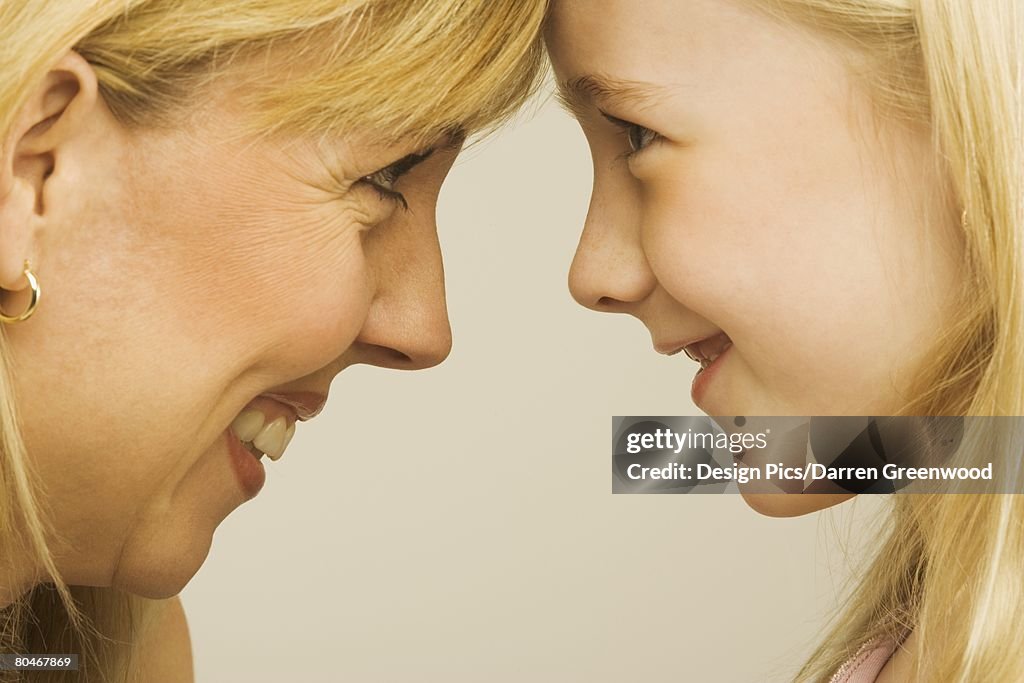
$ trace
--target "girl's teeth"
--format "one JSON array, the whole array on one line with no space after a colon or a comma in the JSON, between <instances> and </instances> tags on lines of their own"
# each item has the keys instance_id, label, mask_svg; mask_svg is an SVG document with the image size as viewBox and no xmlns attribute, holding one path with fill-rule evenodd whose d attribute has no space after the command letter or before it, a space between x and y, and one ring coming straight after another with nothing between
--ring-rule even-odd
<instances>
[{"instance_id":1,"label":"girl's teeth","mask_svg":"<svg viewBox=\"0 0 1024 683\"><path fill-rule=\"evenodd\" d=\"M251 442L264 427L265 417L261 411L253 409L248 409L240 413L231 424L232 429L241 441L246 442Z\"/></svg>"},{"instance_id":2,"label":"girl's teeth","mask_svg":"<svg viewBox=\"0 0 1024 683\"><path fill-rule=\"evenodd\" d=\"M283 453L288 439L286 439L288 429L285 418L281 416L264 426L252 440L253 445L273 460L278 460Z\"/></svg>"}]
</instances>

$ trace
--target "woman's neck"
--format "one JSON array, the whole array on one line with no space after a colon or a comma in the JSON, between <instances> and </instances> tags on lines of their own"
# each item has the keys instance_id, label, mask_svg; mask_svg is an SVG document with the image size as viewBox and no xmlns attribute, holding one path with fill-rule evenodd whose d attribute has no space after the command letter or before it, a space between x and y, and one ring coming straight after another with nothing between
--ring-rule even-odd
<instances>
[{"instance_id":1,"label":"woman's neck","mask_svg":"<svg viewBox=\"0 0 1024 683\"><path fill-rule=\"evenodd\" d=\"M0 609L4 609L12 604L25 594L32 590L39 582L39 572L29 564L16 562L16 558L24 558L28 554L16 552L7 553L6 548L0 547Z\"/></svg>"}]
</instances>

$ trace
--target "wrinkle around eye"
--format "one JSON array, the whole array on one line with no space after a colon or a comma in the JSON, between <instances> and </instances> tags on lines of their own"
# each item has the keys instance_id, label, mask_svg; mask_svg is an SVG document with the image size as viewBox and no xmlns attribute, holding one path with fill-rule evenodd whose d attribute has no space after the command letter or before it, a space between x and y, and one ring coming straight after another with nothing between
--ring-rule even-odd
<instances>
[{"instance_id":1,"label":"wrinkle around eye","mask_svg":"<svg viewBox=\"0 0 1024 683\"><path fill-rule=\"evenodd\" d=\"M329 178L307 181L307 185L315 190L315 203L323 206L326 211L336 213L340 212L348 216L365 230L370 229L386 221L394 213L395 205L383 200L380 195L361 178L351 180L338 177L332 174Z\"/></svg>"},{"instance_id":2,"label":"wrinkle around eye","mask_svg":"<svg viewBox=\"0 0 1024 683\"><path fill-rule=\"evenodd\" d=\"M362 192L349 192L342 196L324 189L318 189L314 192L308 192L279 218L282 226L295 225L297 212L307 214L298 230L287 230L284 239L302 240L306 247L313 246L331 253L359 243L359 236L382 222L381 216L373 208L371 199L364 198Z\"/></svg>"},{"instance_id":3,"label":"wrinkle around eye","mask_svg":"<svg viewBox=\"0 0 1024 683\"><path fill-rule=\"evenodd\" d=\"M372 188L353 187L346 195L333 197L327 204L325 208L332 221L340 222L360 232L366 232L386 222L394 212L395 207L379 197Z\"/></svg>"},{"instance_id":4,"label":"wrinkle around eye","mask_svg":"<svg viewBox=\"0 0 1024 683\"><path fill-rule=\"evenodd\" d=\"M382 196L373 188L368 185L360 184L355 184L346 197L352 215L357 216L359 221L368 229L385 223L401 210L397 203Z\"/></svg>"},{"instance_id":5,"label":"wrinkle around eye","mask_svg":"<svg viewBox=\"0 0 1024 683\"><path fill-rule=\"evenodd\" d=\"M333 206L335 211L340 201L348 212L356 214L358 222L368 229L385 221L390 215L394 206L378 206L380 194L369 185L364 174L360 176L342 174L331 164L323 163L315 177L303 179L304 184L316 192L316 202Z\"/></svg>"}]
</instances>

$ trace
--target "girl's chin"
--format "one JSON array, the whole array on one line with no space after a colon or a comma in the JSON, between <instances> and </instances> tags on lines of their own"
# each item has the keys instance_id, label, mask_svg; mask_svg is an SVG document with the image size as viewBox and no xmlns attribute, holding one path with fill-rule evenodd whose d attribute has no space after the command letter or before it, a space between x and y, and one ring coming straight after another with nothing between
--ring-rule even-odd
<instances>
[{"instance_id":1,"label":"girl's chin","mask_svg":"<svg viewBox=\"0 0 1024 683\"><path fill-rule=\"evenodd\" d=\"M747 504L758 513L771 517L794 517L807 514L831 507L850 499L857 495L852 493L835 494L763 493L744 492L741 485L741 494Z\"/></svg>"}]
</instances>

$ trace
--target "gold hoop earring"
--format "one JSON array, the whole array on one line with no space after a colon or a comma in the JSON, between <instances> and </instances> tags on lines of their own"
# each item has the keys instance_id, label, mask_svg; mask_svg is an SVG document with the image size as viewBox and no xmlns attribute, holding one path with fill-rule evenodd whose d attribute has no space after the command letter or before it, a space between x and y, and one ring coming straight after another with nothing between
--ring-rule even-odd
<instances>
[{"instance_id":1,"label":"gold hoop earring","mask_svg":"<svg viewBox=\"0 0 1024 683\"><path fill-rule=\"evenodd\" d=\"M31 298L28 306L25 311L16 316L9 316L0 312L0 322L5 323L14 323L26 320L33 314L37 306L40 295L40 288L37 280L31 271L29 261L25 260L24 274L28 280L31 291Z\"/></svg>"}]
</instances>

